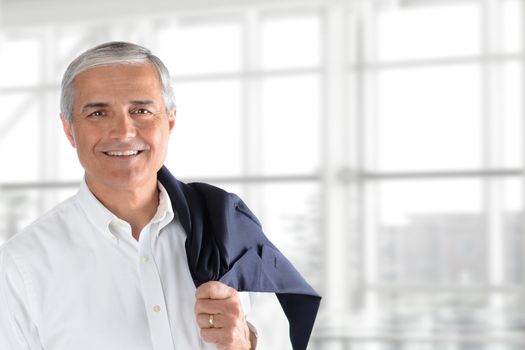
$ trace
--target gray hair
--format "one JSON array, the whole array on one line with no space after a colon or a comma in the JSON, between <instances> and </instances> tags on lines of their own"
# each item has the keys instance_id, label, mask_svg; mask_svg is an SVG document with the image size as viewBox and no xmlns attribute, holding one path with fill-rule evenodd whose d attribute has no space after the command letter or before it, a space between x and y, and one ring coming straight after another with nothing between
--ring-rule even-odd
<instances>
[{"instance_id":1,"label":"gray hair","mask_svg":"<svg viewBox=\"0 0 525 350\"><path fill-rule=\"evenodd\" d=\"M89 69L101 66L124 64L152 64L158 73L161 83L164 102L168 113L172 111L175 106L175 98L172 86L169 72L163 62L149 50L141 46L132 43L115 41L102 44L86 51L71 62L64 74L61 85L61 92L60 103L61 113L71 124L73 117L74 89L73 84L74 79L81 73Z\"/></svg>"}]
</instances>

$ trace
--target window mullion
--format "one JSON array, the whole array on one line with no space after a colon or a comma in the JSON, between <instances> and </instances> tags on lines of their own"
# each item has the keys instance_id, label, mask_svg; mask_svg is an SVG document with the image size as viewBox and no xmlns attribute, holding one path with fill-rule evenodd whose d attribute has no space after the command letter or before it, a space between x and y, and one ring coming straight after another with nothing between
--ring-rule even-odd
<instances>
[{"instance_id":1,"label":"window mullion","mask_svg":"<svg viewBox=\"0 0 525 350\"><path fill-rule=\"evenodd\" d=\"M377 9L372 2L362 2L360 6L361 38L360 49L361 53L358 62L360 73L363 78L360 86L362 103L361 116L364 138L361 153L361 165L366 170L377 169L377 133L378 129L377 110L377 71L364 69L365 64L377 61L377 47L378 43L377 32L376 14ZM379 185L362 182L364 196L362 212L363 216L362 249L363 253L362 262L362 279L365 289L363 290L366 310L373 317L379 310L379 300L377 291L369 290L365 287L379 282L379 273L378 234L379 228L378 205Z\"/></svg>"},{"instance_id":2,"label":"window mullion","mask_svg":"<svg viewBox=\"0 0 525 350\"><path fill-rule=\"evenodd\" d=\"M351 294L348 269L350 265L348 257L358 250L350 248L350 237L356 233L348 219L351 210L347 200L349 193L349 186L340 178L341 170L349 166L345 144L349 131L345 126L346 115L344 106L347 94L345 68L346 30L345 21L346 11L344 6L335 5L327 8L323 21L323 31L322 35L324 50L323 62L326 74L323 80L322 107L323 121L321 125L321 140L322 154L321 177L323 208L323 230L325 244L324 249L324 288L322 292L325 297L326 303L325 314L331 319L335 317L344 317L350 314L350 302L355 296Z\"/></svg>"},{"instance_id":3,"label":"window mullion","mask_svg":"<svg viewBox=\"0 0 525 350\"><path fill-rule=\"evenodd\" d=\"M503 130L501 114L503 109L502 78L502 68L501 63L486 60L482 65L482 109L483 127L482 148L485 168L489 169L502 167L500 163L503 158ZM505 280L503 221L504 184L502 179L488 179L483 181L484 203L487 241L486 239L487 268L489 284L496 286L504 284ZM485 0L483 5L482 20L482 55L490 55L501 51L501 25L500 21L501 15L500 0ZM499 310L503 307L504 299L499 293L490 296L490 306L495 310Z\"/></svg>"},{"instance_id":4,"label":"window mullion","mask_svg":"<svg viewBox=\"0 0 525 350\"><path fill-rule=\"evenodd\" d=\"M523 24L525 21L525 1L520 1L521 9L521 21L522 25L521 30L523 31L522 35L521 52L522 72L521 83L521 92L523 96L525 89L525 24ZM522 180L522 219L522 233L523 235L525 224L525 137L522 137L522 145L521 143L523 157L521 166L523 179ZM525 120L525 99L521 97L521 106L522 120ZM525 121L523 124L523 135L525 135ZM523 246L522 249L525 249ZM524 278L525 281L525 275Z\"/></svg>"},{"instance_id":5,"label":"window mullion","mask_svg":"<svg viewBox=\"0 0 525 350\"><path fill-rule=\"evenodd\" d=\"M244 27L242 39L242 74L241 72L243 98L241 100L242 122L241 142L243 149L241 154L242 160L242 170L243 176L256 176L261 174L261 165L264 137L261 133L261 109L262 105L261 88L261 76L252 76L252 72L260 69L260 49L262 42L260 31L260 15L257 10L253 9L245 13L243 25ZM243 185L243 192L252 209L260 215L264 216L264 207L261 190L260 186Z\"/></svg>"}]
</instances>

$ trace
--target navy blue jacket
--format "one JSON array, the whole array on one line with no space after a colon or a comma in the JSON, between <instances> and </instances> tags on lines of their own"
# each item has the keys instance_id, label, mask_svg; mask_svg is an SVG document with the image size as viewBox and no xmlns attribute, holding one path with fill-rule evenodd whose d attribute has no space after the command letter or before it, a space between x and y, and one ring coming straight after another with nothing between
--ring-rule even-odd
<instances>
[{"instance_id":1,"label":"navy blue jacket","mask_svg":"<svg viewBox=\"0 0 525 350\"><path fill-rule=\"evenodd\" d=\"M194 183L186 184L179 181L164 166L158 173L158 179L167 190L172 204L187 235L185 246L191 275L196 286L212 280L223 282L239 291L272 292L276 294L290 325L290 339L294 350L304 350L307 346L319 306L321 298L301 276L284 255L267 239L262 230L260 222L239 197L216 187L203 183Z\"/></svg>"}]
</instances>

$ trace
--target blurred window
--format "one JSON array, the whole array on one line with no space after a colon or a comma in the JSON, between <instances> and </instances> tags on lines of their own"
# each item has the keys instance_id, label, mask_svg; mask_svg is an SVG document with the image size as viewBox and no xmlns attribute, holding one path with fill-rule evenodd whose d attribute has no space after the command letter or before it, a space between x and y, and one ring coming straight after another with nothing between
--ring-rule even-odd
<instances>
[{"instance_id":1,"label":"blurred window","mask_svg":"<svg viewBox=\"0 0 525 350\"><path fill-rule=\"evenodd\" d=\"M321 62L321 23L318 16L307 15L301 16L269 16L263 20L261 31L262 40L261 44L262 50L262 68L266 69L289 68L312 67L318 67Z\"/></svg>"},{"instance_id":2,"label":"blurred window","mask_svg":"<svg viewBox=\"0 0 525 350\"><path fill-rule=\"evenodd\" d=\"M312 343L312 349L341 348L385 350L485 349L522 350L525 337L525 232L523 228L524 94L524 4L523 0L378 1L321 2L307 5L261 5L160 13L143 13L140 19L98 20L31 28L0 28L0 101L4 107L0 123L0 244L55 204L74 193L83 174L74 150L62 133L59 118L59 86L62 73L73 58L86 49L107 40L128 40L147 46L166 63L173 75L177 104L177 117L166 164L181 180L210 182L240 195L264 224L265 232L326 297L325 304L338 312L321 315ZM262 334L286 334L285 326L271 331L280 322L271 311L260 316ZM345 239L345 257L328 251L334 232ZM343 134L339 160L328 146L339 131ZM340 300L330 300L333 284L349 309L339 309ZM328 271L340 258L345 260L341 276ZM271 350L288 348L274 336ZM344 223L326 219L332 212L343 217Z\"/></svg>"},{"instance_id":3,"label":"blurred window","mask_svg":"<svg viewBox=\"0 0 525 350\"><path fill-rule=\"evenodd\" d=\"M386 171L469 169L480 168L482 164L482 150L480 146L482 137L481 88L481 68L479 64L461 64L453 65L380 70L377 74L377 130L370 131L377 134L377 166L370 165L371 169Z\"/></svg>"},{"instance_id":4,"label":"blurred window","mask_svg":"<svg viewBox=\"0 0 525 350\"><path fill-rule=\"evenodd\" d=\"M366 150L364 175L365 193L363 222L365 247L363 277L366 282L362 318L373 319L372 329L382 329L387 334L417 333L430 339L438 334L460 336L456 341L446 341L437 336L434 345L414 344L407 338L398 342L400 349L433 349L438 348L515 350L524 344L514 344L513 339L523 338L525 327L523 290L525 277L525 257L523 202L523 104L519 96L523 96L523 2L511 0L428 3L416 1L410 4L364 7L362 56L351 73L351 78L363 73L365 84L362 121ZM486 338L479 344L469 343L466 338L474 333ZM390 349L386 341L376 349ZM498 340L504 333L509 337Z\"/></svg>"},{"instance_id":5,"label":"blurred window","mask_svg":"<svg viewBox=\"0 0 525 350\"><path fill-rule=\"evenodd\" d=\"M377 17L378 55L377 59L382 61L437 58L442 57L467 56L481 54L480 13L481 7L474 2L463 4L455 4L451 6L423 6L399 10L391 10L381 11Z\"/></svg>"},{"instance_id":6,"label":"blurred window","mask_svg":"<svg viewBox=\"0 0 525 350\"><path fill-rule=\"evenodd\" d=\"M172 25L163 26L157 30L156 41L158 48L158 56L167 63L168 68L175 78L186 75L193 74L200 75L214 73L239 72L242 67L242 29L240 21L212 21L208 22L203 18L202 20L176 22Z\"/></svg>"},{"instance_id":7,"label":"blurred window","mask_svg":"<svg viewBox=\"0 0 525 350\"><path fill-rule=\"evenodd\" d=\"M242 95L240 79L181 82L175 84L177 104L176 124L170 142L168 157L166 164L171 169L175 170L178 176L195 176L202 177L233 176L238 177L242 175L242 160L243 148L241 134L242 127L241 112L241 101Z\"/></svg>"}]
</instances>

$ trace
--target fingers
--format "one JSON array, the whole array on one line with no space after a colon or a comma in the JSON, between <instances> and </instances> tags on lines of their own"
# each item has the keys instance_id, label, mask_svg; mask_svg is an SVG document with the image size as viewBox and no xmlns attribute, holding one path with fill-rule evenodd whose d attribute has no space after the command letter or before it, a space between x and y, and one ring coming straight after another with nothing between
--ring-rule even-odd
<instances>
[{"instance_id":1,"label":"fingers","mask_svg":"<svg viewBox=\"0 0 525 350\"><path fill-rule=\"evenodd\" d=\"M208 320L207 318L209 314L216 315L221 315L222 320L226 317L228 319L243 317L244 313L236 290L222 283L213 281L202 284L202 285L197 288L196 293L195 313L197 316L204 315L200 318Z\"/></svg>"},{"instance_id":2,"label":"fingers","mask_svg":"<svg viewBox=\"0 0 525 350\"><path fill-rule=\"evenodd\" d=\"M228 316L221 314L197 314L196 318L198 326L202 329L211 328L222 328L230 324L231 324L231 320Z\"/></svg>"},{"instance_id":3,"label":"fingers","mask_svg":"<svg viewBox=\"0 0 525 350\"><path fill-rule=\"evenodd\" d=\"M211 299L201 299L196 301L195 306L195 314L230 314L236 317L243 315L242 306L237 296L226 299L219 299L215 300Z\"/></svg>"},{"instance_id":4,"label":"fingers","mask_svg":"<svg viewBox=\"0 0 525 350\"><path fill-rule=\"evenodd\" d=\"M221 349L247 349L251 348L245 344L250 344L250 332L244 318L240 319L229 319L223 315L213 315L213 322L214 326L210 327L209 321L208 317L201 317L200 314L197 318L199 323L201 338L206 342L216 344Z\"/></svg>"},{"instance_id":5,"label":"fingers","mask_svg":"<svg viewBox=\"0 0 525 350\"><path fill-rule=\"evenodd\" d=\"M231 298L220 300L197 300L195 307L196 318L198 325L201 330L201 336L204 341L219 344L229 344L237 339L240 339L242 334L241 330L246 326L242 306L236 296Z\"/></svg>"},{"instance_id":6,"label":"fingers","mask_svg":"<svg viewBox=\"0 0 525 350\"><path fill-rule=\"evenodd\" d=\"M201 337L206 342L213 343L217 345L219 349L250 349L250 333L245 320L241 302L238 294L236 290L222 283L211 281L203 284L197 288L196 293L195 313L198 326L201 330Z\"/></svg>"},{"instance_id":7,"label":"fingers","mask_svg":"<svg viewBox=\"0 0 525 350\"><path fill-rule=\"evenodd\" d=\"M234 330L225 331L221 329L217 328L209 328L207 329L201 329L201 337L204 341L208 343L212 343L216 344L220 348L229 348L229 344L234 344L239 342L239 337Z\"/></svg>"},{"instance_id":8,"label":"fingers","mask_svg":"<svg viewBox=\"0 0 525 350\"><path fill-rule=\"evenodd\" d=\"M209 281L199 286L196 291L196 299L226 299L236 295L237 291L235 289L228 286L220 282L214 281Z\"/></svg>"}]
</instances>

